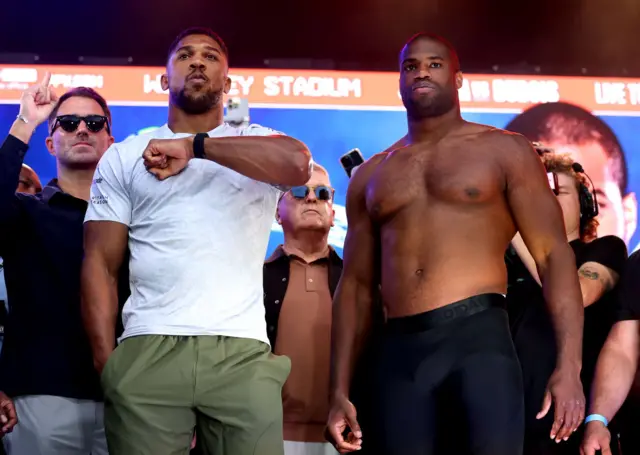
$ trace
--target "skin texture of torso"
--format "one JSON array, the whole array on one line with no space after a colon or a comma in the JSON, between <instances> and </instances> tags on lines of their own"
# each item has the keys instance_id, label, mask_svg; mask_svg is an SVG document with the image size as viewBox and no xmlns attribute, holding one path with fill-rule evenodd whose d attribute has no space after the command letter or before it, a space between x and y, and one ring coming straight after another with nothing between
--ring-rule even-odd
<instances>
[{"instance_id":1,"label":"skin texture of torso","mask_svg":"<svg viewBox=\"0 0 640 455\"><path fill-rule=\"evenodd\" d=\"M509 151L504 145L506 133L488 127L464 122L434 144L422 143L404 145L408 141L401 141L392 149L375 156L367 167L366 208L379 234L382 292L388 317L397 317L420 313L478 294L506 292L506 274L504 252L516 230L505 196L506 180L500 158Z\"/></svg>"}]
</instances>

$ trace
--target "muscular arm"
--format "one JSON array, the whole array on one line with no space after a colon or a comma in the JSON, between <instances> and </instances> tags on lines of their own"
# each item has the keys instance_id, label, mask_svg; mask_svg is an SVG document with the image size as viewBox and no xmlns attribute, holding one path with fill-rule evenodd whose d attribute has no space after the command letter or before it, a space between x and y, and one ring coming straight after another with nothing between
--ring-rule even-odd
<instances>
[{"instance_id":1,"label":"muscular arm","mask_svg":"<svg viewBox=\"0 0 640 455\"><path fill-rule=\"evenodd\" d=\"M640 343L640 320L624 320L616 323L612 328L598 358L592 389L592 402L589 413L604 415L609 421L613 418L624 402L632 386L637 369Z\"/></svg>"},{"instance_id":2,"label":"muscular arm","mask_svg":"<svg viewBox=\"0 0 640 455\"><path fill-rule=\"evenodd\" d=\"M109 356L114 349L116 340L115 329L118 310L117 276L126 250L128 236L128 226L117 222L107 221L89 221L85 223L84 238L84 258L82 266L81 284L82 300L82 315L85 328L89 337L96 369L101 372Z\"/></svg>"},{"instance_id":3,"label":"muscular arm","mask_svg":"<svg viewBox=\"0 0 640 455\"><path fill-rule=\"evenodd\" d=\"M574 254L566 239L561 209L549 186L543 166L536 152L526 140L519 136L513 136L513 150L505 151L507 167L507 198L514 220L528 250L535 261L537 270L541 280L546 301L553 321L558 347L558 368L569 366L580 370L582 362L582 338L584 313Z\"/></svg>"},{"instance_id":4,"label":"muscular arm","mask_svg":"<svg viewBox=\"0 0 640 455\"><path fill-rule=\"evenodd\" d=\"M344 250L344 266L342 275L334 297L332 335L331 395L334 399L348 397L355 364L368 335L372 319L372 305L374 289L376 285L374 270L376 258L376 243L375 231L366 208L365 195L366 182L372 165L370 161L362 165L351 181L347 194L346 208L348 227Z\"/></svg>"},{"instance_id":5,"label":"muscular arm","mask_svg":"<svg viewBox=\"0 0 640 455\"><path fill-rule=\"evenodd\" d=\"M209 138L204 141L206 157L245 176L255 180L275 185L292 186L303 185L310 179L311 165L311 154L303 143L293 138L286 136L275 135L271 136L246 136Z\"/></svg>"}]
</instances>

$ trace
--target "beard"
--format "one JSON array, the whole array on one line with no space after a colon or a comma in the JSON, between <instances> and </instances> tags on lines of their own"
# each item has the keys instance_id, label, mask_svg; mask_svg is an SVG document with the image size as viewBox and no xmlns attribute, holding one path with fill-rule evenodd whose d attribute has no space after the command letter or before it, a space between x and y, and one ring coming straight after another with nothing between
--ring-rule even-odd
<instances>
[{"instance_id":1,"label":"beard","mask_svg":"<svg viewBox=\"0 0 640 455\"><path fill-rule=\"evenodd\" d=\"M200 115L211 111L214 107L220 103L223 95L223 90L211 90L204 92L187 93L187 89L183 87L180 91L170 93L170 97L173 104L177 106L187 114L192 115Z\"/></svg>"},{"instance_id":2,"label":"beard","mask_svg":"<svg viewBox=\"0 0 640 455\"><path fill-rule=\"evenodd\" d=\"M413 98L413 91L411 87L407 87L402 94L403 103L407 111L409 118L416 120L427 118L439 117L452 110L457 101L457 97L455 91L451 90L446 91L440 89L430 97L428 94Z\"/></svg>"}]
</instances>

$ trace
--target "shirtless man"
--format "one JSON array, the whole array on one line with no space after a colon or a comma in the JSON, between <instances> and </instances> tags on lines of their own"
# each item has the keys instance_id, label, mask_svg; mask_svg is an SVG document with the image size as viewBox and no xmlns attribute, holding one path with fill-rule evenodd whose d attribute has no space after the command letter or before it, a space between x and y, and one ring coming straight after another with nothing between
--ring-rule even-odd
<instances>
[{"instance_id":1,"label":"shirtless man","mask_svg":"<svg viewBox=\"0 0 640 455\"><path fill-rule=\"evenodd\" d=\"M461 451L477 455L521 455L524 431L522 378L509 331L504 296L508 284L503 254L516 231L520 231L540 273L558 341L559 355L556 369L550 380L541 414L546 414L555 401L555 419L550 436L560 441L569 437L583 419L585 402L580 380L583 312L574 256L565 238L561 212L536 152L524 137L462 120L457 92L463 80L455 50L444 39L423 33L412 38L400 53L400 90L408 116L409 134L388 151L375 156L361 166L349 185L346 206L349 224L344 253L344 271L335 297L332 372L332 407L328 420L328 435L341 454L361 449L364 438L375 454L432 455L443 411L455 412L456 436L443 442L448 445L441 453L450 453L453 440L468 446ZM375 414L370 434L363 436L356 418L356 410L348 398L354 366L366 339L370 322L372 295L379 282L388 318L374 379Z\"/></svg>"}]
</instances>

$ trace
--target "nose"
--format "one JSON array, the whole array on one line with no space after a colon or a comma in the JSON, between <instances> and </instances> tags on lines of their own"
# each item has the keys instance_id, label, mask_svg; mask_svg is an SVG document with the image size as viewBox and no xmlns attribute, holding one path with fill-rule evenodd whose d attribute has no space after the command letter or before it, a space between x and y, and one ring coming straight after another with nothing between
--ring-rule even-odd
<instances>
[{"instance_id":1,"label":"nose","mask_svg":"<svg viewBox=\"0 0 640 455\"><path fill-rule=\"evenodd\" d=\"M205 66L204 61L200 55L196 55L190 64L190 68L193 70L204 70Z\"/></svg>"},{"instance_id":2,"label":"nose","mask_svg":"<svg viewBox=\"0 0 640 455\"><path fill-rule=\"evenodd\" d=\"M83 134L87 135L89 132L85 121L83 119L79 124L77 129L76 132L77 135Z\"/></svg>"},{"instance_id":3,"label":"nose","mask_svg":"<svg viewBox=\"0 0 640 455\"><path fill-rule=\"evenodd\" d=\"M431 75L429 66L425 64L420 64L417 72L416 79L424 79L429 80L431 79Z\"/></svg>"},{"instance_id":4,"label":"nose","mask_svg":"<svg viewBox=\"0 0 640 455\"><path fill-rule=\"evenodd\" d=\"M317 202L317 198L315 192L315 190L309 190L309 191L305 199L306 201L307 202L312 203Z\"/></svg>"}]
</instances>

